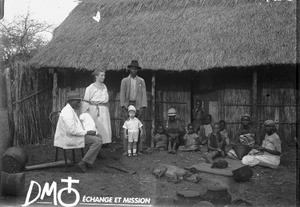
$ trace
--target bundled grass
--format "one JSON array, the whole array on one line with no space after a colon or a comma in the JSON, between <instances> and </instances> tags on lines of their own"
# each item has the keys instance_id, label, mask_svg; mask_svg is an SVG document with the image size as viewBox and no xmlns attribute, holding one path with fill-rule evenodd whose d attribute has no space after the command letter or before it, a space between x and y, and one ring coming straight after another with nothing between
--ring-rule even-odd
<instances>
[{"instance_id":1,"label":"bundled grass","mask_svg":"<svg viewBox=\"0 0 300 207\"><path fill-rule=\"evenodd\" d=\"M14 87L15 91L14 117L15 127L14 141L14 145L25 144L32 144L41 143L45 141L50 135L50 123L48 119L48 116L51 111L51 81L47 75L47 74L43 72L35 73L27 66L23 63L17 63L14 67L15 83ZM42 92L28 98L27 97L43 89L47 89Z\"/></svg>"},{"instance_id":2,"label":"bundled grass","mask_svg":"<svg viewBox=\"0 0 300 207\"><path fill-rule=\"evenodd\" d=\"M296 7L295 2L274 2L239 0L111 0L99 1L95 0L85 0L72 11L67 19L55 30L53 40L30 62L37 68L48 67L64 69L69 68L92 70L96 68L103 67L109 70L123 70L131 59L138 59L143 68L154 70L202 70L219 67L263 65L268 64L285 64L296 63ZM99 10L101 14L101 19L99 23L92 18Z\"/></svg>"}]
</instances>

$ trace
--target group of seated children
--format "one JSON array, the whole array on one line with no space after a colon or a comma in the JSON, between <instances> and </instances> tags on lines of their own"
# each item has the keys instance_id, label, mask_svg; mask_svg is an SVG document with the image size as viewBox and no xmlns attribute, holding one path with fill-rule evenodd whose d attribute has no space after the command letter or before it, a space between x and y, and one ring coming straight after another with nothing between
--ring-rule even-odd
<instances>
[{"instance_id":1,"label":"group of seated children","mask_svg":"<svg viewBox=\"0 0 300 207\"><path fill-rule=\"evenodd\" d=\"M230 141L226 127L226 122L223 120L212 124L212 115L206 115L200 125L192 123L187 125L186 134L185 129L180 120L176 118L176 110L172 107L168 112L168 120L158 126L157 133L154 138L154 147L163 150L167 150L172 153L176 153L176 148L180 151L195 151L207 148L206 157L205 155L206 162L212 163L214 158L220 156L225 157L226 155L230 158L234 159L238 159L234 149L231 149L231 144L242 144L250 146L253 150L241 160L245 164L252 165L252 166L257 164L275 168L279 165L280 161L281 147L281 142L279 137L276 133L275 121L268 120L264 123L264 127L266 134L265 138L262 142L262 146L257 138L256 131L251 122L251 117L246 114L241 117L242 125L235 138L236 139Z\"/></svg>"},{"instance_id":2,"label":"group of seated children","mask_svg":"<svg viewBox=\"0 0 300 207\"><path fill-rule=\"evenodd\" d=\"M196 125L196 127L194 123L188 123L186 131L180 119L176 118L176 111L173 107L168 110L168 119L162 124L158 125L156 134L153 141L154 147L163 150L167 150L171 153L176 153L176 150L183 151L196 151L207 145L207 151L208 149L207 157L209 162L212 162L213 158L220 155L225 156L225 145L229 143L229 139L225 121L220 121L220 123L211 124L212 120L211 115L206 115L203 121L203 125Z\"/></svg>"}]
</instances>

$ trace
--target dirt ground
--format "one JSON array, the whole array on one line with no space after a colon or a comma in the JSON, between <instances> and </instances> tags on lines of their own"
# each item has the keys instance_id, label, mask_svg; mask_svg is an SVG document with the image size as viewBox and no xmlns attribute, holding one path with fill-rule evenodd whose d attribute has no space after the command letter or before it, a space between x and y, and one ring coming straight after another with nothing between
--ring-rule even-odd
<instances>
[{"instance_id":1,"label":"dirt ground","mask_svg":"<svg viewBox=\"0 0 300 207\"><path fill-rule=\"evenodd\" d=\"M95 161L94 168L87 173L80 173L76 165L68 167L66 172L64 166L52 168L30 171L26 171L25 188L24 193L18 197L2 197L2 205L19 206L24 203L27 192L31 181L35 181L42 186L47 182L57 181L58 190L66 187L66 183L61 183L61 179L66 179L69 177L79 180L79 184L72 184L78 190L82 199L84 195L95 197L118 197L151 198L152 206L174 206L173 199L178 190L194 190L203 194L211 186L225 186L231 195L233 200L241 199L250 203L254 206L294 206L299 205L296 200L296 147L288 147L283 154L281 163L278 169L270 169L257 166L253 168L254 174L250 181L242 183L235 182L232 177L228 177L204 173L198 173L201 178L200 183L195 183L188 181L173 182L163 177L158 179L152 173L152 169L159 164L171 164L181 167L185 167L202 161L203 154L199 152L181 152L174 155L163 152L153 152L149 154L142 154L137 157L126 157L122 156L121 144L115 144L115 152L109 148L103 148L102 153L107 159L100 158ZM41 163L54 162L55 150L50 140L43 145L39 145L23 146L29 158L28 166ZM114 169L106 167L105 165L119 166L121 168L137 172L134 174L125 173ZM63 200L65 203L74 201L74 195L62 194ZM50 197L46 197L42 202L53 202L52 194ZM79 160L81 156L80 150L76 150L76 159ZM47 205L36 202L31 206L44 206ZM37 194L37 188L33 188L32 196ZM59 156L59 160L63 159L61 150ZM247 206L242 202L239 206ZM71 150L68 155L71 160Z\"/></svg>"}]
</instances>

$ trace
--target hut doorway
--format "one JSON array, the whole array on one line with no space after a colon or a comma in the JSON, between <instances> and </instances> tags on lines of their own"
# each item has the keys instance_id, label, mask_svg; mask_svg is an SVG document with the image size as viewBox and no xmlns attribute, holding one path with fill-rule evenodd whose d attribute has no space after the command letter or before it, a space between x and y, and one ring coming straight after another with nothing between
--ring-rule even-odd
<instances>
[{"instance_id":1,"label":"hut doorway","mask_svg":"<svg viewBox=\"0 0 300 207\"><path fill-rule=\"evenodd\" d=\"M203 112L204 110L204 115L210 114L212 117L212 122L218 122L220 118L219 113L219 105L218 96L218 92L216 91L204 90L206 91L197 92L197 93L193 95L193 104L192 108L194 108L196 101L199 100L202 102Z\"/></svg>"}]
</instances>

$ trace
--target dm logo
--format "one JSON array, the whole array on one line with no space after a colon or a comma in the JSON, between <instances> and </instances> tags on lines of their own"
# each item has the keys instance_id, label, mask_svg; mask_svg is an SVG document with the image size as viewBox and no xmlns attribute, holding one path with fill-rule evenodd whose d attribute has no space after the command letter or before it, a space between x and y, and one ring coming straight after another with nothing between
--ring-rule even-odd
<instances>
[{"instance_id":1,"label":"dm logo","mask_svg":"<svg viewBox=\"0 0 300 207\"><path fill-rule=\"evenodd\" d=\"M62 184L63 183L67 183L67 187L63 188L58 191L57 190L57 184L54 180L49 188L49 182L46 182L42 190L40 184L34 181L31 181L26 197L25 202L22 206L27 206L35 202L40 198L42 200L44 199L45 195L50 196L53 192L53 205L57 205L58 202L61 206L67 207L71 207L75 206L79 203L80 199L80 195L78 191L74 188L72 188L72 184L75 183L79 183L79 180L72 179L72 177L68 177L68 179L61 179ZM72 203L64 203L61 198L64 191L67 191L68 194L73 193L75 194L76 198L74 202ZM32 191L34 186L38 186L38 193L35 198L34 197L31 201L30 199Z\"/></svg>"}]
</instances>

